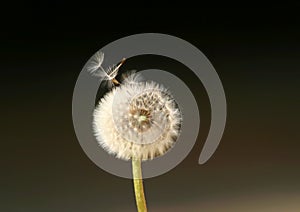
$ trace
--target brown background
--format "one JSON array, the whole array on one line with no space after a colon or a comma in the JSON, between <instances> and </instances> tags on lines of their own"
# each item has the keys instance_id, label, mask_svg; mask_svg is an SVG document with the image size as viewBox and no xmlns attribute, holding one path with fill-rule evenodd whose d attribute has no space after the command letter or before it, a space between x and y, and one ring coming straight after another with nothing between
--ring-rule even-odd
<instances>
[{"instance_id":1,"label":"brown background","mask_svg":"<svg viewBox=\"0 0 300 212\"><path fill-rule=\"evenodd\" d=\"M70 9L68 3L54 2L33 5L27 9L21 7L8 15L3 15L2 19L0 60L1 64L1 139L0 211L135 211L132 181L116 177L101 170L89 160L80 147L73 130L71 109L72 93L78 75L88 58L104 45L117 39L134 33L153 32L172 34L188 41L200 49L209 59L216 69L223 83L228 103L228 116L226 128L220 145L212 158L204 165L198 165L197 161L209 127L209 105L206 94L201 84L191 82L189 86L197 96L201 113L201 129L198 141L190 154L179 166L162 176L145 180L145 190L150 211L300 211L300 205L300 153L299 115L300 55L300 21L296 5L291 7L273 7L259 10L251 8L246 9L202 8L197 9L185 8L162 9L155 5L147 9L143 8L95 8L90 4ZM114 18L110 11L116 11Z\"/></svg>"}]
</instances>

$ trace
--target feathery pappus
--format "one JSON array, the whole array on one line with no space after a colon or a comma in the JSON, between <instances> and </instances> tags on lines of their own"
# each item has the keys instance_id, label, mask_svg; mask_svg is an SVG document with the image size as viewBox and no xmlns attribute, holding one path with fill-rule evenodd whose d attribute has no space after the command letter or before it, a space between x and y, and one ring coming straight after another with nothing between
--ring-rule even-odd
<instances>
[{"instance_id":1,"label":"feathery pappus","mask_svg":"<svg viewBox=\"0 0 300 212\"><path fill-rule=\"evenodd\" d=\"M95 53L95 54L90 60L88 65L87 66L87 71L93 75L93 76L98 77L103 81L101 82L109 88L113 87L115 85L119 85L119 83L116 79L116 77L118 74L119 68L122 66L126 59L124 58L116 65L111 66L106 69L105 70L102 66L102 64L104 60L104 53L100 51L99 51Z\"/></svg>"}]
</instances>

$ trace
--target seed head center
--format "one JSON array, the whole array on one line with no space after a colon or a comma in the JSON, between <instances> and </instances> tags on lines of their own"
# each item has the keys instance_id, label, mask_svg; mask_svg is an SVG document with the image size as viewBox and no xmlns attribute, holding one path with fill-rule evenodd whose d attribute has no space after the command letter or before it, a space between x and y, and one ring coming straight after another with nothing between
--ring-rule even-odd
<instances>
[{"instance_id":1,"label":"seed head center","mask_svg":"<svg viewBox=\"0 0 300 212\"><path fill-rule=\"evenodd\" d=\"M139 132L143 132L147 130L151 127L151 120L150 122L151 117L150 113L148 110L142 109L135 109L137 108L130 110L130 115L129 124L134 130Z\"/></svg>"},{"instance_id":2,"label":"seed head center","mask_svg":"<svg viewBox=\"0 0 300 212\"><path fill-rule=\"evenodd\" d=\"M147 121L147 116L143 115L140 115L138 119L138 120L140 123L146 121Z\"/></svg>"}]
</instances>

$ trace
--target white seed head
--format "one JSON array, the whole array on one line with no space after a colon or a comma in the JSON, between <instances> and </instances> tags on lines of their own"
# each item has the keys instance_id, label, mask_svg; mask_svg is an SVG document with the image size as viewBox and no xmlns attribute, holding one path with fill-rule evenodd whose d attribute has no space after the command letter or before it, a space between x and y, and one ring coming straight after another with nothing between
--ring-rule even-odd
<instances>
[{"instance_id":1,"label":"white seed head","mask_svg":"<svg viewBox=\"0 0 300 212\"><path fill-rule=\"evenodd\" d=\"M139 82L135 83L126 83L115 88L103 97L97 106L94 112L94 118L93 122L94 132L97 140L102 147L110 153L121 159L128 160L134 158L145 160L152 159L165 153L173 146L179 136L181 120L182 116L174 100L169 91L157 83L153 82Z\"/></svg>"}]
</instances>

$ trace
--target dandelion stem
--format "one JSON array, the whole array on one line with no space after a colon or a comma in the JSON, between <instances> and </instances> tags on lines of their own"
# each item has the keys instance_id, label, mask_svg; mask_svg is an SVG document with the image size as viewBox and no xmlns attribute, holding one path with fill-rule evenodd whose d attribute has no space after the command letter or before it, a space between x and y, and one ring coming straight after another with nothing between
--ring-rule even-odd
<instances>
[{"instance_id":1,"label":"dandelion stem","mask_svg":"<svg viewBox=\"0 0 300 212\"><path fill-rule=\"evenodd\" d=\"M146 202L144 193L142 175L141 164L141 160L139 159L132 159L132 165L133 179L135 195L136 203L138 211L139 212L147 212Z\"/></svg>"}]
</instances>

